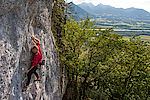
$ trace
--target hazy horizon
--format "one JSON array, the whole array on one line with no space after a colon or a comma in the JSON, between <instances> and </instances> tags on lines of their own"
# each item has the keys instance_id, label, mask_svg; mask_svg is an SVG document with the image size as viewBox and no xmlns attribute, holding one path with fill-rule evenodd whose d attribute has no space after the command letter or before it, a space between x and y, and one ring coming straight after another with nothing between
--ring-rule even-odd
<instances>
[{"instance_id":1,"label":"hazy horizon","mask_svg":"<svg viewBox=\"0 0 150 100\"><path fill-rule=\"evenodd\" d=\"M97 5L101 3L101 4L108 5L118 8L131 8L132 7L146 10L146 11L150 12L150 8L149 3L150 5L150 0L135 0L137 1L133 0L66 0L64 1L71 2L72 2L76 4L80 4L84 2L88 3L92 3L93 5Z\"/></svg>"}]
</instances>

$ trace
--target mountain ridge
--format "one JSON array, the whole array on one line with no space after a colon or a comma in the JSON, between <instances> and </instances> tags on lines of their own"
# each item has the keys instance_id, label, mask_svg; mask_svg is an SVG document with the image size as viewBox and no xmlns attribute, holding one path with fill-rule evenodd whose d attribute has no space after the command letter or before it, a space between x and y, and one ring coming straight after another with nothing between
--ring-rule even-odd
<instances>
[{"instance_id":1,"label":"mountain ridge","mask_svg":"<svg viewBox=\"0 0 150 100\"><path fill-rule=\"evenodd\" d=\"M68 4L69 8L68 12L72 14L73 16L72 17L76 19L85 18L88 16L92 17L94 15L90 13L80 7L72 2L71 2L69 3Z\"/></svg>"},{"instance_id":2,"label":"mountain ridge","mask_svg":"<svg viewBox=\"0 0 150 100\"><path fill-rule=\"evenodd\" d=\"M113 7L114 8L121 9L125 9L123 10L132 8L145 10L146 12L150 13L150 12L144 9L140 8L133 7L125 8L116 7L109 5L105 5L101 3L100 3L96 5L95 5L91 3L90 3L82 2L84 3L77 4L75 4L79 6L84 5L91 5L95 6L95 7L100 5Z\"/></svg>"},{"instance_id":3,"label":"mountain ridge","mask_svg":"<svg viewBox=\"0 0 150 100\"><path fill-rule=\"evenodd\" d=\"M132 8L117 8L109 5L105 5L101 4L101 3L95 6L94 5L92 6L88 6L92 4L87 3L83 3L81 4L76 5L78 6L86 11L90 14L90 13L96 15L110 14L115 15L123 16L132 17L137 17L139 20L139 18L143 18L148 19L149 16L150 18L150 12L147 11L143 9L131 7Z\"/></svg>"},{"instance_id":4,"label":"mountain ridge","mask_svg":"<svg viewBox=\"0 0 150 100\"><path fill-rule=\"evenodd\" d=\"M107 27L112 26L117 28L134 29L150 29L150 13L147 11L143 9L131 7L132 8L117 8L107 5L100 4L96 5L96 6L90 3L81 3L83 4L74 5L79 8L79 9L75 10L75 12L78 12L76 15L78 16L78 19L75 18L76 20L85 19L87 16L83 13L80 12L80 8L83 11L88 13L88 15L93 15L89 17L91 20L95 20L97 22L95 23L98 27L99 25L102 26ZM84 16L83 18L83 14L85 15Z\"/></svg>"}]
</instances>

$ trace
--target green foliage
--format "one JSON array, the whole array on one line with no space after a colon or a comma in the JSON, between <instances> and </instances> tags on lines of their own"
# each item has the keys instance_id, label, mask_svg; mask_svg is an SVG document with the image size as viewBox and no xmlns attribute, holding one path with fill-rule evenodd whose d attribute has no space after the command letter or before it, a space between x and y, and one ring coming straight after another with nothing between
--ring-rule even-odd
<instances>
[{"instance_id":1,"label":"green foliage","mask_svg":"<svg viewBox=\"0 0 150 100\"><path fill-rule=\"evenodd\" d=\"M52 29L56 42L58 47L61 49L62 44L61 39L61 37L65 36L64 35L63 25L65 25L66 24L67 16L65 13L65 11L67 7L67 6L64 0L55 0L54 6L52 10L52 19L51 17L52 21Z\"/></svg>"},{"instance_id":2,"label":"green foliage","mask_svg":"<svg viewBox=\"0 0 150 100\"><path fill-rule=\"evenodd\" d=\"M63 47L62 51L58 51L63 55L60 55L61 62L65 68L67 73L68 79L67 89L63 99L66 100L86 100L90 99L95 100L145 100L150 99L150 75L148 70L149 66L150 52L150 48L143 43L139 40L133 37L130 41L126 41L122 39L122 37L116 34L109 34L113 31L110 28L104 31L98 30L94 30L93 23L90 22L88 18L84 21L80 21L71 20L66 22L66 25L64 25L64 37L62 37L62 41Z\"/></svg>"}]
</instances>

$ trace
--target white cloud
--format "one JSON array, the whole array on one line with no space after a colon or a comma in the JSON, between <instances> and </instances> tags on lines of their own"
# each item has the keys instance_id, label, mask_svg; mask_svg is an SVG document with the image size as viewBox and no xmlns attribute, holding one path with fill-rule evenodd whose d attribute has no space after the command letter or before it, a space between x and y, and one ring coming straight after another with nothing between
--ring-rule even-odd
<instances>
[{"instance_id":1,"label":"white cloud","mask_svg":"<svg viewBox=\"0 0 150 100\"><path fill-rule=\"evenodd\" d=\"M132 7L145 9L146 10L150 12L150 5L149 7L150 3L150 0L67 0L68 2L72 2L71 1L77 4L84 2L90 2L94 4L95 5L99 4L100 3L107 5L109 5L120 8L128 8Z\"/></svg>"}]
</instances>

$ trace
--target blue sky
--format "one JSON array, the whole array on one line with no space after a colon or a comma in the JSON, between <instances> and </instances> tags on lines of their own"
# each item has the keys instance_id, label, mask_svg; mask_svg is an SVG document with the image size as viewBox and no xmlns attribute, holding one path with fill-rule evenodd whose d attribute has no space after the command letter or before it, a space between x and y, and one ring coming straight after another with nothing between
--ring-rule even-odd
<instances>
[{"instance_id":1,"label":"blue sky","mask_svg":"<svg viewBox=\"0 0 150 100\"><path fill-rule=\"evenodd\" d=\"M89 3L90 2L94 4L95 5L99 4L100 3L104 4L105 5L110 5L114 7L121 8L128 8L132 7L145 9L146 10L150 12L150 0L67 0L65 1L71 2L71 1L75 3L75 4L79 4L83 2L88 2Z\"/></svg>"}]
</instances>

